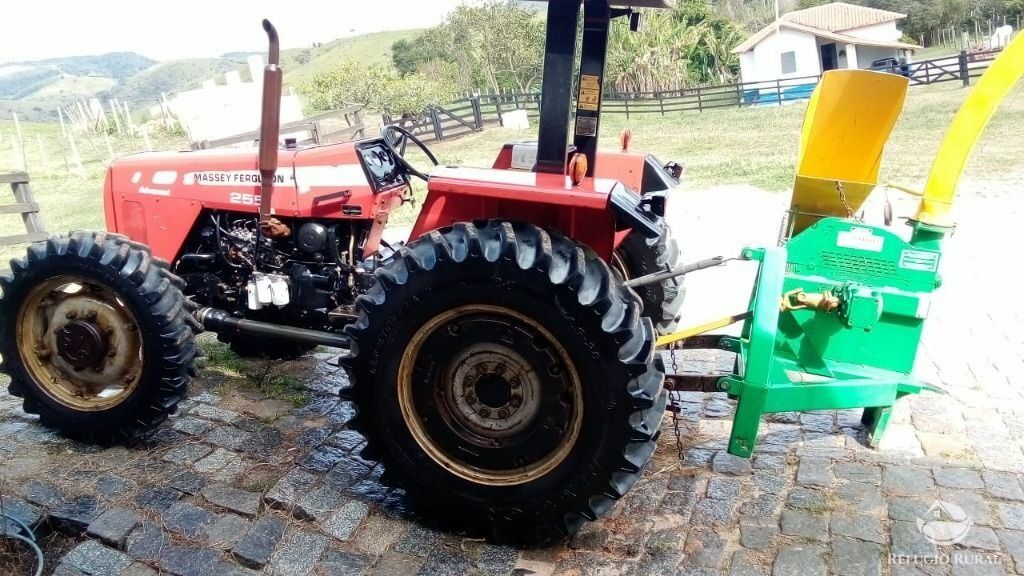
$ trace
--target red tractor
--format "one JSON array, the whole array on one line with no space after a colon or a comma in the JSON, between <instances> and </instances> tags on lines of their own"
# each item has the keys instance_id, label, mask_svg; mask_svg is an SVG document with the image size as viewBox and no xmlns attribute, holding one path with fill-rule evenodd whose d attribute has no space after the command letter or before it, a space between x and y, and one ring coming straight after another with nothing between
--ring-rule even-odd
<instances>
[{"instance_id":1,"label":"red tractor","mask_svg":"<svg viewBox=\"0 0 1024 576\"><path fill-rule=\"evenodd\" d=\"M575 118L571 125L580 1L550 2L538 143L504 147L492 169L436 167L427 175L400 154L411 141L433 160L429 148L403 128L389 127L382 138L307 148L279 147L278 115L281 86L276 31L264 20L270 43L270 62L265 71L260 149L137 154L110 165L103 194L108 232L76 232L33 245L0 283L0 352L12 393L45 424L76 437L99 442L128 441L157 427L184 397L198 350L193 334L210 329L242 355L294 356L319 344L349 349L342 361L351 376L350 396L360 411L352 425L367 437L366 457L385 465L384 482L401 487L420 502L478 521L494 533L534 539L556 529L568 533L606 512L634 483L652 455L666 405L662 374L655 364L655 337L672 329L683 296L678 276L632 290L623 281L674 267L678 251L663 220L667 193L678 181L679 172L639 153L596 151L608 24L618 16L639 23L633 7L665 5L654 1L586 0ZM410 197L413 178L425 179L428 192L407 244L391 246L381 238L390 212Z\"/></svg>"}]
</instances>

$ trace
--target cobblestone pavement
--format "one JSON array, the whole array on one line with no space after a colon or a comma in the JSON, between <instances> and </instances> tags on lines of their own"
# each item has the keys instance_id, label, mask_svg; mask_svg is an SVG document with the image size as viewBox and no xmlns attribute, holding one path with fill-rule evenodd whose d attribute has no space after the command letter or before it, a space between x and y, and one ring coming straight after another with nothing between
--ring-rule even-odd
<instances>
[{"instance_id":1,"label":"cobblestone pavement","mask_svg":"<svg viewBox=\"0 0 1024 576\"><path fill-rule=\"evenodd\" d=\"M1024 408L1019 387L1023 374L1024 315L1007 295L1021 279L1009 237L1024 210L1008 184L972 183L945 265L947 280L935 302L918 369L921 376L949 389L949 395L927 394L900 402L882 449L866 449L857 411L774 415L764 423L756 456L748 462L723 453L734 405L719 394L683 394L680 415L682 461L678 458L671 419L667 417L658 452L640 483L603 520L588 525L574 539L548 548L519 550L434 531L407 510L402 493L379 485L380 467L357 456L363 439L346 428L354 408L335 396L344 379L321 353L296 362L292 372L306 374L312 402L299 409L252 392L209 393L209 379L198 381L193 397L144 447L99 449L56 437L23 414L15 399L0 394L0 473L5 511L73 537L74 547L47 571L60 575L171 575L512 574L643 574L818 575L998 574L1024 572ZM787 197L741 187L682 193L673 198L671 217L688 259L736 253L742 244L774 243L778 216ZM691 277L687 314L694 322L745 306L751 271L740 264ZM935 546L917 527L937 499L963 508L973 523L965 539L953 546Z\"/></svg>"}]
</instances>

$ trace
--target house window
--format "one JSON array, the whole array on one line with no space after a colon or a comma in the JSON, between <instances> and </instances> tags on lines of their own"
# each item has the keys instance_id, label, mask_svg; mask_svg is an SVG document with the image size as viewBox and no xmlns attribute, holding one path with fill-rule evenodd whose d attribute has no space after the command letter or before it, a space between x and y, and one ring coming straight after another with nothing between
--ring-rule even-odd
<instances>
[{"instance_id":1,"label":"house window","mask_svg":"<svg viewBox=\"0 0 1024 576\"><path fill-rule=\"evenodd\" d=\"M781 53L781 73L786 74L795 73L797 69L796 64L796 55L794 51Z\"/></svg>"}]
</instances>

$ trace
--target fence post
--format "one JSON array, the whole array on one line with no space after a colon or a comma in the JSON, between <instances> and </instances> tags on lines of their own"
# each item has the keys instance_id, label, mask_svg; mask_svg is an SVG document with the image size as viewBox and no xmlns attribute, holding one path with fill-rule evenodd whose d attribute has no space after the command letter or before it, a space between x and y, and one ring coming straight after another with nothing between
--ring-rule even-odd
<instances>
[{"instance_id":1,"label":"fence post","mask_svg":"<svg viewBox=\"0 0 1024 576\"><path fill-rule=\"evenodd\" d=\"M475 94L470 99L470 101L474 118L474 124L476 129L479 130L483 129L483 121L479 94Z\"/></svg>"},{"instance_id":2,"label":"fence post","mask_svg":"<svg viewBox=\"0 0 1024 576\"><path fill-rule=\"evenodd\" d=\"M737 105L738 107L742 107L743 101L742 94L741 83L736 83L736 87Z\"/></svg>"},{"instance_id":3,"label":"fence post","mask_svg":"<svg viewBox=\"0 0 1024 576\"><path fill-rule=\"evenodd\" d=\"M501 105L501 99L500 95L493 94L489 97L493 99L498 117L499 126L504 126L503 117L503 113Z\"/></svg>"},{"instance_id":4,"label":"fence post","mask_svg":"<svg viewBox=\"0 0 1024 576\"><path fill-rule=\"evenodd\" d=\"M703 109L702 96L702 87L697 87L696 91L697 93L698 113L702 113Z\"/></svg>"},{"instance_id":5,"label":"fence post","mask_svg":"<svg viewBox=\"0 0 1024 576\"><path fill-rule=\"evenodd\" d=\"M660 91L656 94L658 95L660 111L662 116L666 115L665 114L664 103L663 95Z\"/></svg>"},{"instance_id":6,"label":"fence post","mask_svg":"<svg viewBox=\"0 0 1024 576\"><path fill-rule=\"evenodd\" d=\"M520 108L517 94L513 90L512 95L513 103L517 111Z\"/></svg>"},{"instance_id":7,"label":"fence post","mask_svg":"<svg viewBox=\"0 0 1024 576\"><path fill-rule=\"evenodd\" d=\"M443 131L440 120L438 117L436 108L432 106L429 109L430 118L434 128L434 133L436 141L443 141Z\"/></svg>"},{"instance_id":8,"label":"fence post","mask_svg":"<svg viewBox=\"0 0 1024 576\"><path fill-rule=\"evenodd\" d=\"M959 57L959 66L960 74L964 87L970 86L970 80L968 64L967 57L967 53L965 50L961 50Z\"/></svg>"},{"instance_id":9,"label":"fence post","mask_svg":"<svg viewBox=\"0 0 1024 576\"><path fill-rule=\"evenodd\" d=\"M627 121L630 117L629 106L629 101L628 94L624 94L626 95L623 95L623 101L625 106L625 110Z\"/></svg>"},{"instance_id":10,"label":"fence post","mask_svg":"<svg viewBox=\"0 0 1024 576\"><path fill-rule=\"evenodd\" d=\"M776 80L777 98L778 104L781 108L782 104L781 87L780 79L777 78Z\"/></svg>"}]
</instances>

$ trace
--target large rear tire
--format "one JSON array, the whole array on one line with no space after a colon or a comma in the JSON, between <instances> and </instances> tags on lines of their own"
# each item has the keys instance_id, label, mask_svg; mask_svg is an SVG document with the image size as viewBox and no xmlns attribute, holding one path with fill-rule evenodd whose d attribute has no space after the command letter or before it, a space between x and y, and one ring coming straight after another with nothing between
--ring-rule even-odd
<instances>
[{"instance_id":1,"label":"large rear tire","mask_svg":"<svg viewBox=\"0 0 1024 576\"><path fill-rule=\"evenodd\" d=\"M537 541L574 532L584 521L598 518L632 487L653 453L666 401L662 375L653 365L653 329L634 293L621 285L604 262L586 247L532 225L495 221L478 224L462 223L426 234L403 248L376 272L378 284L358 300L359 320L345 329L353 343L347 362L354 386L345 393L356 401L359 414L352 424L367 437L366 457L384 463L383 482L405 488L417 501L499 540Z\"/></svg>"},{"instance_id":2,"label":"large rear tire","mask_svg":"<svg viewBox=\"0 0 1024 576\"><path fill-rule=\"evenodd\" d=\"M199 328L187 310L181 291L185 282L168 271L166 264L151 257L148 248L124 237L101 233L75 232L66 237L57 237L29 246L26 258L11 260L12 276L0 278L0 370L10 376L9 393L22 398L25 412L39 415L42 424L81 440L102 443L131 441L159 426L187 394L187 387L198 351L193 332Z\"/></svg>"},{"instance_id":3,"label":"large rear tire","mask_svg":"<svg viewBox=\"0 0 1024 576\"><path fill-rule=\"evenodd\" d=\"M656 238L648 238L634 230L627 236L615 251L611 266L627 280L654 273L669 270L678 265L679 249L676 240L672 238L670 228L665 224L661 235ZM658 283L640 287L635 289L643 304L643 315L651 318L659 335L671 334L677 330L680 318L679 313L685 297L684 276L677 276Z\"/></svg>"}]
</instances>

